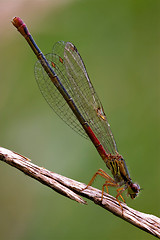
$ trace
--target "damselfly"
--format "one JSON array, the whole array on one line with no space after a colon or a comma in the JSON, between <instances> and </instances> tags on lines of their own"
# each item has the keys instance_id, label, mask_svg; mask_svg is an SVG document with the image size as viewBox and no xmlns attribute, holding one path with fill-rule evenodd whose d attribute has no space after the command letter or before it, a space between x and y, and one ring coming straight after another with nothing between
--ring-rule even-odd
<instances>
[{"instance_id":1,"label":"damselfly","mask_svg":"<svg viewBox=\"0 0 160 240\"><path fill-rule=\"evenodd\" d=\"M106 165L110 170L113 176L113 179L105 172L101 168L96 172L87 186L87 187L92 184L96 176L99 175L105 178L105 182L102 188L102 200L105 187L108 193L108 186L112 186L117 187L117 193L116 198L122 209L122 207L117 197L121 197L123 201L122 192L127 189L130 196L133 200L137 196L140 190L140 186L132 181L129 174L125 161L122 156L118 153L115 141L101 103L88 76L85 66L81 57L73 43L60 41L55 44L53 48L53 53L44 56L36 44L23 21L18 17L14 17L12 21L13 24L27 41L38 59L35 68L35 76L40 89L44 97L49 104L58 115L72 128L84 137L90 139L96 148Z\"/></svg>"}]
</instances>

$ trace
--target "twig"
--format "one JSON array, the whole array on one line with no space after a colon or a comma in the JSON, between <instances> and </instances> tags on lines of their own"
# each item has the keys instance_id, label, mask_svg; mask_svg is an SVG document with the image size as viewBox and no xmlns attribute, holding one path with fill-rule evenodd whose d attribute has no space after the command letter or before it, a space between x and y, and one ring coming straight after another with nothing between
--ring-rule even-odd
<instances>
[{"instance_id":1,"label":"twig","mask_svg":"<svg viewBox=\"0 0 160 240\"><path fill-rule=\"evenodd\" d=\"M153 215L143 213L135 210L127 206L126 204L122 203L121 204L123 208L123 214L120 206L117 201L114 197L110 195L105 193L102 202L101 200L102 192L96 188L90 187L82 191L86 186L85 184L76 181L52 172L48 170L38 166L34 164L27 158L17 153L11 151L4 148L0 147L0 160L7 163L23 172L29 176L37 180L43 184L51 188L57 192L71 199L83 204L88 204L79 196L84 196L105 209L111 212L115 215L121 218L139 228L153 235L158 238L160 238L160 218Z\"/></svg>"}]
</instances>

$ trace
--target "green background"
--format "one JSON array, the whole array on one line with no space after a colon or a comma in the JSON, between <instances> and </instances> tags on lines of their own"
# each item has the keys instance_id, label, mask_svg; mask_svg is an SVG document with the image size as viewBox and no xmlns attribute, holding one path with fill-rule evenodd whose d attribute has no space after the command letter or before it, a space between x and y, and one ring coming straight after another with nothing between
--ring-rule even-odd
<instances>
[{"instance_id":1,"label":"green background","mask_svg":"<svg viewBox=\"0 0 160 240\"><path fill-rule=\"evenodd\" d=\"M159 98L160 86L159 82L160 74L159 68L160 60L160 0L122 0L118 1L100 0L82 0L76 1L54 1L22 1L20 5L15 1L6 1L6 12L1 9L0 74L0 145L30 158L33 163L76 180L87 183L98 168L102 168L109 173L92 144L78 135L60 120L47 104L40 93L34 77L34 66L36 59L28 45L12 25L10 21L14 15L18 15L24 20L33 36L43 53L51 52L54 43L60 40L73 42L82 56L91 80L102 102L120 153L125 159L133 181L137 181L143 189L140 193L139 197L134 200L125 197L128 205L140 211L160 216L160 209L159 205L160 199L160 162L159 158L160 132L159 122L160 118ZM0 163L0 239L6 240L51 239L59 240L64 239L153 239L152 236L131 225L92 203L88 200L88 206L83 206L60 195L4 163ZM101 188L103 181L98 179L94 182L95 187ZM110 193L115 195L115 191L110 189Z\"/></svg>"}]
</instances>

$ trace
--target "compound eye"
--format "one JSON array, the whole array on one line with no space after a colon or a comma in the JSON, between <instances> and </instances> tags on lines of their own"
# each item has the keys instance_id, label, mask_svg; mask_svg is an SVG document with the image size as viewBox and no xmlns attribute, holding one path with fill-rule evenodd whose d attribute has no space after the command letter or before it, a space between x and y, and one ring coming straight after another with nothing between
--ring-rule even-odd
<instances>
[{"instance_id":1,"label":"compound eye","mask_svg":"<svg viewBox=\"0 0 160 240\"><path fill-rule=\"evenodd\" d=\"M139 184L133 183L131 187L131 188L134 193L138 193L140 190L140 186L138 185Z\"/></svg>"}]
</instances>

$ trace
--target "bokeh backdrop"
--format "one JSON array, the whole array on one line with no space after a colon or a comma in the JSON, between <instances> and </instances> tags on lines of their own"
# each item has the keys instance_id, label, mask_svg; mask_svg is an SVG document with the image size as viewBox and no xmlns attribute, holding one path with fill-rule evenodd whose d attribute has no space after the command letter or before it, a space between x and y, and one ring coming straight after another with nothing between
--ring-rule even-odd
<instances>
[{"instance_id":1,"label":"bokeh backdrop","mask_svg":"<svg viewBox=\"0 0 160 240\"><path fill-rule=\"evenodd\" d=\"M0 0L0 7L0 137L0 145L30 158L33 163L74 179L87 183L98 168L102 168L109 173L91 142L84 139L72 130L61 120L55 114L42 97L34 77L34 66L36 58L25 41L11 24L12 17L19 16L24 20L37 43L44 53L51 53L53 44L59 40L70 41L76 45L84 61L93 84L102 102L118 146L119 151L126 160L132 178L139 183L143 189L137 199L133 200L125 197L128 205L140 211L160 216L160 193L159 189L160 177L160 161L159 157L160 135L160 100L159 96L160 90L160 5L160 0L122 0L118 1L100 0L43 0L22 1ZM4 163L0 163L0 240L11 240L54 239L58 240L69 239L109 239L146 239L152 239L153 237L116 217L110 213L88 201L88 206L84 206L67 199ZM93 185L101 189L103 182L100 178ZM110 190L113 195L116 191Z\"/></svg>"}]
</instances>

